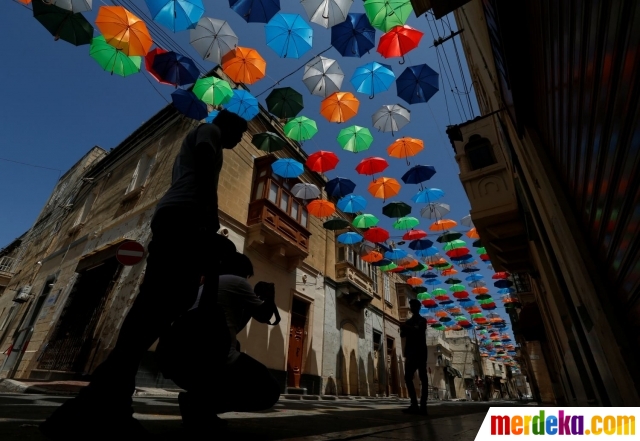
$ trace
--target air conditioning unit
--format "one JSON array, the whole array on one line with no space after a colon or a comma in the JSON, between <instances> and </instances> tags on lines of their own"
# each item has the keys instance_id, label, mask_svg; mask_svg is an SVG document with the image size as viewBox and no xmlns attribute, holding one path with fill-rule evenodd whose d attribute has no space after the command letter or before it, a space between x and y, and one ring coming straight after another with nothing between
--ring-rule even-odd
<instances>
[{"instance_id":1,"label":"air conditioning unit","mask_svg":"<svg viewBox=\"0 0 640 441\"><path fill-rule=\"evenodd\" d=\"M13 300L14 302L19 303L23 303L29 300L32 287L29 285L25 285L19 289L16 295Z\"/></svg>"}]
</instances>

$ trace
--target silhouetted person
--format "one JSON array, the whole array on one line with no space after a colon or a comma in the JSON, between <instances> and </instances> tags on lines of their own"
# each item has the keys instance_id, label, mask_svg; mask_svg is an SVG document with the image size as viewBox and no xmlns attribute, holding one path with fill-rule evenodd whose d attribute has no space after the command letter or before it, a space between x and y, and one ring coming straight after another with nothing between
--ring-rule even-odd
<instances>
[{"instance_id":1,"label":"silhouetted person","mask_svg":"<svg viewBox=\"0 0 640 441\"><path fill-rule=\"evenodd\" d=\"M411 401L410 407L402 411L406 413L421 414L426 415L427 411L426 405L428 393L428 385L426 365L427 365L427 344L426 339L427 321L419 313L421 306L420 300L412 299L408 302L413 316L401 325L400 337L405 337L405 381ZM418 406L417 396L413 381L417 369L421 383L421 393L420 406Z\"/></svg>"},{"instance_id":2,"label":"silhouetted person","mask_svg":"<svg viewBox=\"0 0 640 441\"><path fill-rule=\"evenodd\" d=\"M194 304L202 275L208 276L199 308L210 318L207 331L218 346L211 349L210 357L222 359L230 337L222 313L217 307L216 293L220 261L236 250L233 243L217 233L219 229L217 188L219 176L223 163L223 149L232 149L238 144L247 128L247 122L238 115L222 110L211 124L202 124L188 133L174 162L171 186L157 205L151 224L152 239L149 245L144 279L137 296L121 327L116 344L106 360L95 369L89 385L75 398L64 403L40 426L42 432L52 440L95 439L110 439L130 435L141 439L150 436L133 417L132 395L135 390L135 379L139 364L146 351L171 324Z\"/></svg>"}]
</instances>

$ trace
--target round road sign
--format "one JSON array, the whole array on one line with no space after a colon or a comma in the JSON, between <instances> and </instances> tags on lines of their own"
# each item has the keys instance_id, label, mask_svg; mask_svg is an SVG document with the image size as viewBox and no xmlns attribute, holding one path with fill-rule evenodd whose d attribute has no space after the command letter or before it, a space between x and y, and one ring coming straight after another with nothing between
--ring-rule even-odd
<instances>
[{"instance_id":1,"label":"round road sign","mask_svg":"<svg viewBox=\"0 0 640 441\"><path fill-rule=\"evenodd\" d=\"M139 243L135 241L129 241L121 244L118 248L116 254L116 259L123 265L127 266L134 265L142 261L145 255L145 250L143 246Z\"/></svg>"}]
</instances>

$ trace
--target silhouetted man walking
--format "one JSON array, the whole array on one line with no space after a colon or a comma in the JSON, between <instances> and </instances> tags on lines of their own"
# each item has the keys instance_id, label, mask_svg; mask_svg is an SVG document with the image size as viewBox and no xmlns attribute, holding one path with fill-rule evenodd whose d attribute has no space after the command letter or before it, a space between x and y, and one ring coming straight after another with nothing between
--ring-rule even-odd
<instances>
[{"instance_id":1,"label":"silhouetted man walking","mask_svg":"<svg viewBox=\"0 0 640 441\"><path fill-rule=\"evenodd\" d=\"M427 349L426 336L427 324L426 319L420 316L421 302L416 299L411 299L409 303L412 314L411 318L401 325L401 337L405 337L405 381L411 401L410 407L404 410L403 413L421 414L426 415L427 411L426 405L428 393L428 386L426 366L427 364ZM412 380L417 369L421 383L421 394L420 407L418 407L417 394Z\"/></svg>"}]
</instances>

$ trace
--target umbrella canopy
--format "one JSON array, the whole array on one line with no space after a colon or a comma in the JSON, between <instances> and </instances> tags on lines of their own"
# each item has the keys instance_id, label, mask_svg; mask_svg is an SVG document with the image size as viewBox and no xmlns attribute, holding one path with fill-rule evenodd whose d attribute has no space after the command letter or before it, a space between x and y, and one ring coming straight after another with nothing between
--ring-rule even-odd
<instances>
[{"instance_id":1,"label":"umbrella canopy","mask_svg":"<svg viewBox=\"0 0 640 441\"><path fill-rule=\"evenodd\" d=\"M369 263L374 263L383 260L383 255L380 253L376 251L372 251L362 256L361 257L362 260Z\"/></svg>"},{"instance_id":2,"label":"umbrella canopy","mask_svg":"<svg viewBox=\"0 0 640 441\"><path fill-rule=\"evenodd\" d=\"M318 132L316 122L311 119L304 116L299 116L289 121L283 128L285 135L290 138L300 142L306 140L310 139Z\"/></svg>"},{"instance_id":3,"label":"umbrella canopy","mask_svg":"<svg viewBox=\"0 0 640 441\"><path fill-rule=\"evenodd\" d=\"M204 8L202 0L145 0L151 14L152 19L175 32L183 31L189 29L193 29L204 14Z\"/></svg>"},{"instance_id":4,"label":"umbrella canopy","mask_svg":"<svg viewBox=\"0 0 640 441\"><path fill-rule=\"evenodd\" d=\"M287 142L283 140L278 134L271 132L263 132L265 133L260 133L253 136L252 143L255 146L260 150L265 151L270 153L283 149Z\"/></svg>"},{"instance_id":5,"label":"umbrella canopy","mask_svg":"<svg viewBox=\"0 0 640 441\"><path fill-rule=\"evenodd\" d=\"M467 227L472 228L474 227L473 220L471 219L471 215L466 215L468 216L465 216L461 219L460 224Z\"/></svg>"},{"instance_id":6,"label":"umbrella canopy","mask_svg":"<svg viewBox=\"0 0 640 441\"><path fill-rule=\"evenodd\" d=\"M73 13L77 13L89 11L92 9L92 0L56 0L50 3L58 7L72 12ZM31 0L19 0L21 3L26 4L31 3Z\"/></svg>"},{"instance_id":7,"label":"umbrella canopy","mask_svg":"<svg viewBox=\"0 0 640 441\"><path fill-rule=\"evenodd\" d=\"M375 46L375 30L371 25L365 14L359 13L349 13L345 21L331 28L331 44L343 57L361 57Z\"/></svg>"},{"instance_id":8,"label":"umbrella canopy","mask_svg":"<svg viewBox=\"0 0 640 441\"><path fill-rule=\"evenodd\" d=\"M304 170L303 164L293 159L287 158L282 158L277 160L271 165L273 173L284 178L296 178L302 174Z\"/></svg>"},{"instance_id":9,"label":"umbrella canopy","mask_svg":"<svg viewBox=\"0 0 640 441\"><path fill-rule=\"evenodd\" d=\"M387 32L395 26L401 26L405 24L410 14L413 10L410 0L366 0L364 6L366 14L372 26L385 32Z\"/></svg>"},{"instance_id":10,"label":"umbrella canopy","mask_svg":"<svg viewBox=\"0 0 640 441\"><path fill-rule=\"evenodd\" d=\"M229 0L229 6L247 22L254 22L267 23L280 9L280 0Z\"/></svg>"},{"instance_id":11,"label":"umbrella canopy","mask_svg":"<svg viewBox=\"0 0 640 441\"><path fill-rule=\"evenodd\" d=\"M313 30L304 20L300 15L294 14L276 13L265 26L266 39L267 45L277 53L282 58L298 58L311 49L313 37Z\"/></svg>"},{"instance_id":12,"label":"umbrella canopy","mask_svg":"<svg viewBox=\"0 0 640 441\"><path fill-rule=\"evenodd\" d=\"M208 111L205 103L198 99L193 92L181 89L178 89L171 94L173 104L176 108L179 111L188 117L197 120L201 120L207 117Z\"/></svg>"},{"instance_id":13,"label":"umbrella canopy","mask_svg":"<svg viewBox=\"0 0 640 441\"><path fill-rule=\"evenodd\" d=\"M350 194L340 199L337 203L337 207L341 210L346 213L354 213L365 210L368 202L361 196Z\"/></svg>"},{"instance_id":14,"label":"umbrella canopy","mask_svg":"<svg viewBox=\"0 0 640 441\"><path fill-rule=\"evenodd\" d=\"M404 55L413 49L417 48L421 39L424 34L421 32L407 25L402 26L396 26L391 29L381 37L378 45L377 52L381 54L384 58L399 57L403 57L402 64L404 63Z\"/></svg>"},{"instance_id":15,"label":"umbrella canopy","mask_svg":"<svg viewBox=\"0 0 640 441\"><path fill-rule=\"evenodd\" d=\"M344 74L341 69L336 60L318 56L305 65L303 77L303 82L311 93L319 96L326 97L340 90L344 78Z\"/></svg>"},{"instance_id":16,"label":"umbrella canopy","mask_svg":"<svg viewBox=\"0 0 640 441\"><path fill-rule=\"evenodd\" d=\"M349 227L350 225L348 221L344 219L339 218L335 218L327 221L323 223L323 227L326 229L335 231L344 229Z\"/></svg>"},{"instance_id":17,"label":"umbrella canopy","mask_svg":"<svg viewBox=\"0 0 640 441\"><path fill-rule=\"evenodd\" d=\"M506 279L511 276L510 275L508 272L497 272L492 275L492 279L497 279L495 280L502 279Z\"/></svg>"},{"instance_id":18,"label":"umbrella canopy","mask_svg":"<svg viewBox=\"0 0 640 441\"><path fill-rule=\"evenodd\" d=\"M320 113L330 122L342 123L353 117L357 114L360 102L351 92L335 92L327 97L321 102Z\"/></svg>"},{"instance_id":19,"label":"umbrella canopy","mask_svg":"<svg viewBox=\"0 0 640 441\"><path fill-rule=\"evenodd\" d=\"M351 245L361 242L364 239L361 235L354 232L348 232L341 234L336 238L339 243Z\"/></svg>"},{"instance_id":20,"label":"umbrella canopy","mask_svg":"<svg viewBox=\"0 0 640 441\"><path fill-rule=\"evenodd\" d=\"M299 183L294 185L291 191L293 196L304 200L315 199L320 196L320 190L316 185L308 183Z\"/></svg>"},{"instance_id":21,"label":"umbrella canopy","mask_svg":"<svg viewBox=\"0 0 640 441\"><path fill-rule=\"evenodd\" d=\"M41 0L34 0L32 4L33 10L33 16L53 35L55 40L61 39L77 46L93 43L92 42L94 27L79 13L75 13L63 8L45 3Z\"/></svg>"},{"instance_id":22,"label":"umbrella canopy","mask_svg":"<svg viewBox=\"0 0 640 441\"><path fill-rule=\"evenodd\" d=\"M429 228L432 231L445 231L450 229L456 226L458 224L454 221L449 219L440 219L442 220L438 220L432 224Z\"/></svg>"},{"instance_id":23,"label":"umbrella canopy","mask_svg":"<svg viewBox=\"0 0 640 441\"><path fill-rule=\"evenodd\" d=\"M388 231L382 228L378 227L372 227L367 230L364 234L364 238L369 241L375 243L380 242L384 242L389 239L390 236Z\"/></svg>"},{"instance_id":24,"label":"umbrella canopy","mask_svg":"<svg viewBox=\"0 0 640 441\"><path fill-rule=\"evenodd\" d=\"M421 184L426 181L430 179L436 172L435 167L431 166L420 165L416 165L406 172L402 177L403 182L407 184Z\"/></svg>"},{"instance_id":25,"label":"umbrella canopy","mask_svg":"<svg viewBox=\"0 0 640 441\"><path fill-rule=\"evenodd\" d=\"M392 218L400 218L406 216L411 213L411 206L403 202L392 202L382 207L382 213L386 216Z\"/></svg>"},{"instance_id":26,"label":"umbrella canopy","mask_svg":"<svg viewBox=\"0 0 640 441\"><path fill-rule=\"evenodd\" d=\"M168 51L159 47L156 47L145 55L144 59L145 63L145 67L148 73L155 79L160 83L169 85L171 84L165 81L157 74L153 68L153 63L156 55L168 52Z\"/></svg>"},{"instance_id":27,"label":"umbrella canopy","mask_svg":"<svg viewBox=\"0 0 640 441\"><path fill-rule=\"evenodd\" d=\"M325 200L321 200L317 199L319 200L314 200L310 202L307 206L307 211L312 215L318 217L326 217L332 215L335 211L335 207L333 203Z\"/></svg>"},{"instance_id":28,"label":"umbrella canopy","mask_svg":"<svg viewBox=\"0 0 640 441\"><path fill-rule=\"evenodd\" d=\"M142 56L146 55L149 51L153 42L145 23L140 18L121 6L101 6L95 20L95 24L105 38L108 43L121 50L128 56L135 55Z\"/></svg>"},{"instance_id":29,"label":"umbrella canopy","mask_svg":"<svg viewBox=\"0 0 640 441\"><path fill-rule=\"evenodd\" d=\"M441 235L436 239L439 243L443 243L450 242L459 238L462 237L462 234L457 232L448 232L446 233Z\"/></svg>"},{"instance_id":30,"label":"umbrella canopy","mask_svg":"<svg viewBox=\"0 0 640 441\"><path fill-rule=\"evenodd\" d=\"M383 132L392 132L392 134L400 129L410 122L410 111L403 107L397 104L393 105L384 105L372 115L372 123L374 127Z\"/></svg>"},{"instance_id":31,"label":"umbrella canopy","mask_svg":"<svg viewBox=\"0 0 640 441\"><path fill-rule=\"evenodd\" d=\"M399 139L394 142L387 148L387 152L391 157L400 158L406 158L410 156L414 156L424 149L424 144L422 140L408 137L404 137ZM413 183L418 183L423 181L417 182L410 182ZM433 171L435 174L435 169Z\"/></svg>"},{"instance_id":32,"label":"umbrella canopy","mask_svg":"<svg viewBox=\"0 0 640 441\"><path fill-rule=\"evenodd\" d=\"M154 58L152 67L154 72L166 83L177 86L195 83L201 73L198 68L190 58L178 53L169 50L168 52L157 54Z\"/></svg>"},{"instance_id":33,"label":"umbrella canopy","mask_svg":"<svg viewBox=\"0 0 640 441\"><path fill-rule=\"evenodd\" d=\"M466 242L462 240L455 239L446 243L446 244L443 248L443 250L447 251L459 248L463 248L466 247Z\"/></svg>"},{"instance_id":34,"label":"umbrella canopy","mask_svg":"<svg viewBox=\"0 0 640 441\"><path fill-rule=\"evenodd\" d=\"M357 165L355 169L360 174L369 175L373 175L381 172L387 168L389 164L384 158L376 157L371 157L364 159Z\"/></svg>"},{"instance_id":35,"label":"umbrella canopy","mask_svg":"<svg viewBox=\"0 0 640 441\"><path fill-rule=\"evenodd\" d=\"M440 218L441 219L450 212L450 207L448 204L438 203L429 203L427 206L421 209L421 217L429 219L436 219Z\"/></svg>"},{"instance_id":36,"label":"umbrella canopy","mask_svg":"<svg viewBox=\"0 0 640 441\"><path fill-rule=\"evenodd\" d=\"M413 286L417 286L423 284L423 280L421 278L415 277L411 277L406 280L406 283Z\"/></svg>"},{"instance_id":37,"label":"umbrella canopy","mask_svg":"<svg viewBox=\"0 0 640 441\"><path fill-rule=\"evenodd\" d=\"M338 156L333 152L321 150L311 154L307 159L306 164L310 169L319 173L323 173L327 171L331 170L335 168L339 161Z\"/></svg>"},{"instance_id":38,"label":"umbrella canopy","mask_svg":"<svg viewBox=\"0 0 640 441\"><path fill-rule=\"evenodd\" d=\"M376 62L371 62L357 68L351 78L351 83L358 93L368 94L370 99L372 99L376 93L387 91L396 78L390 66Z\"/></svg>"},{"instance_id":39,"label":"umbrella canopy","mask_svg":"<svg viewBox=\"0 0 640 441\"><path fill-rule=\"evenodd\" d=\"M398 194L402 186L393 178L382 177L375 180L369 184L368 190L370 194L375 197L383 199L383 201Z\"/></svg>"},{"instance_id":40,"label":"umbrella canopy","mask_svg":"<svg viewBox=\"0 0 640 441\"><path fill-rule=\"evenodd\" d=\"M219 113L219 110L215 110L215 109L210 112L209 113L205 119L205 122L210 123L212 123Z\"/></svg>"},{"instance_id":41,"label":"umbrella canopy","mask_svg":"<svg viewBox=\"0 0 640 441\"><path fill-rule=\"evenodd\" d=\"M475 227L474 227L465 234L468 237L472 239L479 239L480 237Z\"/></svg>"},{"instance_id":42,"label":"umbrella canopy","mask_svg":"<svg viewBox=\"0 0 640 441\"><path fill-rule=\"evenodd\" d=\"M224 72L235 82L250 84L257 82L265 76L266 70L266 62L255 49L238 46L223 56L222 61L222 67Z\"/></svg>"},{"instance_id":43,"label":"umbrella canopy","mask_svg":"<svg viewBox=\"0 0 640 441\"><path fill-rule=\"evenodd\" d=\"M433 246L433 242L431 240L425 239L418 239L410 242L409 247L410 248L414 250L424 250L429 248Z\"/></svg>"},{"instance_id":44,"label":"umbrella canopy","mask_svg":"<svg viewBox=\"0 0 640 441\"><path fill-rule=\"evenodd\" d=\"M429 248L422 250L417 250L415 254L421 257L429 257L434 256L438 254L438 252L437 248L433 247L429 247Z\"/></svg>"},{"instance_id":45,"label":"umbrella canopy","mask_svg":"<svg viewBox=\"0 0 640 441\"><path fill-rule=\"evenodd\" d=\"M413 202L418 203L429 203L438 200L444 196L444 191L436 188L429 188L418 191L418 193L411 198Z\"/></svg>"},{"instance_id":46,"label":"umbrella canopy","mask_svg":"<svg viewBox=\"0 0 640 441\"><path fill-rule=\"evenodd\" d=\"M192 90L197 97L206 103L215 106L225 105L234 96L234 92L228 82L218 78L211 76L198 79L197 80ZM151 51L150 54L154 52L155 51Z\"/></svg>"},{"instance_id":47,"label":"umbrella canopy","mask_svg":"<svg viewBox=\"0 0 640 441\"><path fill-rule=\"evenodd\" d=\"M397 79L396 82L397 96L401 98L409 104L426 103L439 89L439 78L438 73L425 64L407 67Z\"/></svg>"},{"instance_id":48,"label":"umbrella canopy","mask_svg":"<svg viewBox=\"0 0 640 441\"><path fill-rule=\"evenodd\" d=\"M141 61L141 57L135 56L129 57L106 42L103 36L99 36L92 39L90 50L90 56L95 59L98 63L105 71L125 77L140 71Z\"/></svg>"},{"instance_id":49,"label":"umbrella canopy","mask_svg":"<svg viewBox=\"0 0 640 441\"><path fill-rule=\"evenodd\" d=\"M330 198L331 197L340 198L353 192L356 186L356 184L352 181L350 179L337 177L329 181L325 185L325 190Z\"/></svg>"},{"instance_id":50,"label":"umbrella canopy","mask_svg":"<svg viewBox=\"0 0 640 441\"><path fill-rule=\"evenodd\" d=\"M205 17L203 17L197 22L196 27L190 30L190 43L203 59L218 64L222 64L222 57L237 47L238 43L238 38L230 26L226 21Z\"/></svg>"},{"instance_id":51,"label":"umbrella canopy","mask_svg":"<svg viewBox=\"0 0 640 441\"><path fill-rule=\"evenodd\" d=\"M393 227L395 229L404 230L408 230L412 228L413 228L419 224L419 220L417 218L413 217L402 217L400 218L394 222ZM428 248L428 245L427 247L424 248Z\"/></svg>"},{"instance_id":52,"label":"umbrella canopy","mask_svg":"<svg viewBox=\"0 0 640 441\"><path fill-rule=\"evenodd\" d=\"M343 150L350 151L355 153L366 150L369 148L373 141L373 137L368 129L360 126L354 125L341 130L337 136L337 140Z\"/></svg>"},{"instance_id":53,"label":"umbrella canopy","mask_svg":"<svg viewBox=\"0 0 640 441\"><path fill-rule=\"evenodd\" d=\"M355 228L369 228L374 227L378 224L379 220L378 218L371 214L363 214L356 216L352 224Z\"/></svg>"},{"instance_id":54,"label":"umbrella canopy","mask_svg":"<svg viewBox=\"0 0 640 441\"><path fill-rule=\"evenodd\" d=\"M398 260L407 257L408 253L404 250L399 248L392 248L391 250L384 253L384 257L391 260Z\"/></svg>"},{"instance_id":55,"label":"umbrella canopy","mask_svg":"<svg viewBox=\"0 0 640 441\"><path fill-rule=\"evenodd\" d=\"M402 236L402 240L406 240L413 241L421 239L427 236L427 233L421 230L411 230L407 232Z\"/></svg>"},{"instance_id":56,"label":"umbrella canopy","mask_svg":"<svg viewBox=\"0 0 640 441\"><path fill-rule=\"evenodd\" d=\"M252 120L259 112L259 104L257 98L247 91L240 89L234 89L232 98L225 104L224 108L229 111L234 113L240 116L246 120Z\"/></svg>"},{"instance_id":57,"label":"umbrella canopy","mask_svg":"<svg viewBox=\"0 0 640 441\"><path fill-rule=\"evenodd\" d=\"M276 88L272 90L265 100L270 113L280 118L287 119L295 117L304 107L302 95L291 87L285 87L283 88Z\"/></svg>"},{"instance_id":58,"label":"umbrella canopy","mask_svg":"<svg viewBox=\"0 0 640 441\"><path fill-rule=\"evenodd\" d=\"M350 8L354 0L302 0L301 2L308 16L310 21L318 24L326 28L332 27L345 21L347 17Z\"/></svg>"}]
</instances>

